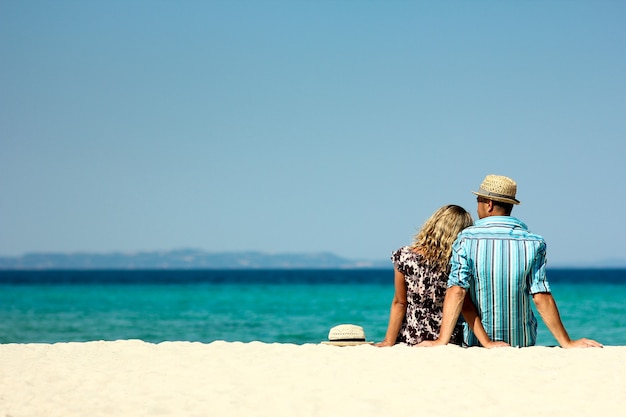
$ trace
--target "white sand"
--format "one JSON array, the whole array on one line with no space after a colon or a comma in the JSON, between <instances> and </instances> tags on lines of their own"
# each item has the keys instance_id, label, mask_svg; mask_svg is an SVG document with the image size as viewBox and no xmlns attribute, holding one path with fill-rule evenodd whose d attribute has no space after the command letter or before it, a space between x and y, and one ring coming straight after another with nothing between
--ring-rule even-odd
<instances>
[{"instance_id":1,"label":"white sand","mask_svg":"<svg viewBox=\"0 0 626 417\"><path fill-rule=\"evenodd\" d=\"M448 416L626 416L626 347L567 350L543 347L521 349L509 348L490 350L450 346L435 348L411 348L404 346L377 348L372 346L338 347L323 345L305 345L215 342L208 344L181 342L154 344L132 341L0 345L0 417L151 416Z\"/></svg>"}]
</instances>

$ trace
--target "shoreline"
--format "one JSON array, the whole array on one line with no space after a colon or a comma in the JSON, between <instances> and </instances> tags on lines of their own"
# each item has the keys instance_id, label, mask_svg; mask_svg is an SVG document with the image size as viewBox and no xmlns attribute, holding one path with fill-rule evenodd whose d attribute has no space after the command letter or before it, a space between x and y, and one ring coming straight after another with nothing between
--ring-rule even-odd
<instances>
[{"instance_id":1,"label":"shoreline","mask_svg":"<svg viewBox=\"0 0 626 417\"><path fill-rule=\"evenodd\" d=\"M485 349L448 346L433 348L413 348L401 345L383 349L368 345L342 347L320 344L301 345L257 342L164 342L157 344L134 340L0 345L0 416L149 416L200 415L239 416L378 416L382 414L401 416L427 415L432 416L511 416L622 415L626 402L626 346L608 346L602 349L566 349L547 347Z\"/></svg>"}]
</instances>

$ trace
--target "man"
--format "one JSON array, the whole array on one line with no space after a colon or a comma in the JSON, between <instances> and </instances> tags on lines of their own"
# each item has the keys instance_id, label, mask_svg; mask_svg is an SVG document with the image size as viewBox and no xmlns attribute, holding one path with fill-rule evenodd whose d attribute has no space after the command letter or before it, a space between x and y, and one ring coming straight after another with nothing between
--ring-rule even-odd
<instances>
[{"instance_id":1,"label":"man","mask_svg":"<svg viewBox=\"0 0 626 417\"><path fill-rule=\"evenodd\" d=\"M571 340L563 325L546 277L546 245L543 237L529 232L527 226L518 219L510 215L514 205L521 204L516 198L517 184L506 176L487 175L476 194L479 218L474 225L462 231L454 242L447 292L444 300L443 315L439 338L431 342L423 342L417 346L434 346L448 343L456 322L461 311L465 317L464 341L466 345L493 347L507 345L522 347L536 345L537 323L531 307L531 298L546 325L563 348L580 347L602 347L600 343L587 339Z\"/></svg>"}]
</instances>

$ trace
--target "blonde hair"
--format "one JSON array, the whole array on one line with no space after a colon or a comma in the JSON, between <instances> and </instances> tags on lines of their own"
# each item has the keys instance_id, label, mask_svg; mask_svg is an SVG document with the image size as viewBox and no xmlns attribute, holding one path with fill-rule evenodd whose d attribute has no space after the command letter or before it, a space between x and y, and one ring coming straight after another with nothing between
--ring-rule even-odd
<instances>
[{"instance_id":1,"label":"blonde hair","mask_svg":"<svg viewBox=\"0 0 626 417\"><path fill-rule=\"evenodd\" d=\"M411 248L418 251L431 266L447 273L449 270L449 262L452 250L452 245L459 232L473 224L472 216L464 209L457 205L447 205L438 209L424 224L417 234L415 235L413 244Z\"/></svg>"}]
</instances>

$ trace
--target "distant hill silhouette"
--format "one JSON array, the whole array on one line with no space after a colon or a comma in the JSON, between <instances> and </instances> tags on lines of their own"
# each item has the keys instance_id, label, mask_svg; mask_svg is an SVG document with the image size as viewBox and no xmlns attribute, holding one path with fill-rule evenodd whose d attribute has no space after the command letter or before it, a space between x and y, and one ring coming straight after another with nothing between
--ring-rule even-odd
<instances>
[{"instance_id":1,"label":"distant hill silhouette","mask_svg":"<svg viewBox=\"0 0 626 417\"><path fill-rule=\"evenodd\" d=\"M33 253L11 257L0 257L0 270L35 270L54 269L58 270L119 269L279 269L354 269L358 268L383 269L392 268L391 260L354 260L340 257L330 252L312 253L279 253L275 254L256 251L238 252L209 252L193 249L180 249L182 250L160 251L100 253ZM550 269L582 269L607 268L626 269L626 260L614 259L606 259L598 262L572 265L550 264Z\"/></svg>"},{"instance_id":2,"label":"distant hill silhouette","mask_svg":"<svg viewBox=\"0 0 626 417\"><path fill-rule=\"evenodd\" d=\"M392 264L388 261L362 261L346 259L331 253L293 254L273 254L253 251L245 252L208 252L192 249L145 252L99 254L93 253L74 253L70 254L52 253L35 253L12 257L0 257L0 269L269 269L273 268L310 269L374 268L390 268Z\"/></svg>"}]
</instances>

